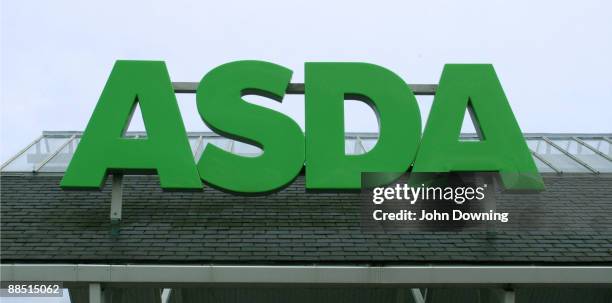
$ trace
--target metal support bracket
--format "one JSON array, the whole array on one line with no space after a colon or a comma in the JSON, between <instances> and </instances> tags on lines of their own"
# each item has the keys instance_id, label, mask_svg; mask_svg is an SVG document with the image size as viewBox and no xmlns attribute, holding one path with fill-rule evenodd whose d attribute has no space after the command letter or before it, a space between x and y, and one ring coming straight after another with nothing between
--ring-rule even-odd
<instances>
[{"instance_id":1,"label":"metal support bracket","mask_svg":"<svg viewBox=\"0 0 612 303\"><path fill-rule=\"evenodd\" d=\"M438 85L436 84L408 84L411 89L415 95L435 95ZM176 93L195 93L200 82L172 82L173 88ZM294 94L301 95L305 94L305 87L304 83L289 83L285 93L290 94Z\"/></svg>"},{"instance_id":2,"label":"metal support bracket","mask_svg":"<svg viewBox=\"0 0 612 303\"><path fill-rule=\"evenodd\" d=\"M111 233L114 237L119 235L120 226L122 215L122 196L123 192L122 188L123 174L113 174L112 179L112 183L111 204L110 213Z\"/></svg>"},{"instance_id":3,"label":"metal support bracket","mask_svg":"<svg viewBox=\"0 0 612 303\"><path fill-rule=\"evenodd\" d=\"M100 283L90 283L89 286L89 303L103 303L104 300L103 295L102 289Z\"/></svg>"},{"instance_id":4,"label":"metal support bracket","mask_svg":"<svg viewBox=\"0 0 612 303\"><path fill-rule=\"evenodd\" d=\"M168 303L171 301L172 289L173 288L163 288L161 294L161 303Z\"/></svg>"},{"instance_id":5,"label":"metal support bracket","mask_svg":"<svg viewBox=\"0 0 612 303\"><path fill-rule=\"evenodd\" d=\"M425 289L422 293L421 289L417 288L412 288L410 289L414 302L419 303L426 303L427 301L427 289Z\"/></svg>"}]
</instances>

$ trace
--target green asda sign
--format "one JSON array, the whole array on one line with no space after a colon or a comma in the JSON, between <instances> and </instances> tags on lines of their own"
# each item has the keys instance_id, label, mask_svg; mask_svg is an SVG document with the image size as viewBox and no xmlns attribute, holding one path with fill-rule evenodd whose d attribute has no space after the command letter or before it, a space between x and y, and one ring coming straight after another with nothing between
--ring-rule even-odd
<instances>
[{"instance_id":1,"label":"green asda sign","mask_svg":"<svg viewBox=\"0 0 612 303\"><path fill-rule=\"evenodd\" d=\"M61 183L62 188L99 188L109 172L158 172L162 189L201 189L204 181L230 191L251 193L272 191L290 183L305 166L307 189L360 189L362 172L403 172L411 168L415 172L490 171L500 172L505 187L511 189L540 189L544 186L492 65L482 64L449 64L445 66L425 129L421 135L421 117L415 96L407 84L394 73L380 66L364 63L305 63L305 134L291 118L278 112L246 102L241 98L248 94L262 95L281 102L293 72L283 66L261 61L241 61L228 63L215 68L203 77L197 89L197 109L206 125L223 136L260 147L264 151L259 157L243 157L209 144L196 162L193 158L170 79L164 61L117 61L70 164ZM359 155L344 155L344 103L346 99L362 100L372 106L378 116L380 135L376 146L367 153ZM140 106L148 136L144 139L128 139L122 137L137 102ZM469 104L481 131L482 140L473 142L459 141L461 125Z\"/></svg>"}]
</instances>

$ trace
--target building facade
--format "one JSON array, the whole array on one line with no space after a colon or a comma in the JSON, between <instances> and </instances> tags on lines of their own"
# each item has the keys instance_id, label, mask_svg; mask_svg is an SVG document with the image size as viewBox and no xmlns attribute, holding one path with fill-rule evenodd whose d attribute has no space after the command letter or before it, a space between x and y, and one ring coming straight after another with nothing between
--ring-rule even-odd
<instances>
[{"instance_id":1,"label":"building facade","mask_svg":"<svg viewBox=\"0 0 612 303\"><path fill-rule=\"evenodd\" d=\"M459 226L444 230L374 231L364 229L360 220L360 192L321 192L305 190L303 174L282 190L267 195L236 195L207 186L201 191L163 191L156 175L111 176L101 190L62 190L59 183L81 136L81 132L47 132L2 166L0 185L1 211L1 281L58 281L69 290L71 302L466 302L610 302L612 298L612 134L524 134L547 188L531 200L513 201L512 195L503 196L516 211L541 214L538 228L472 230ZM196 160L208 143L242 155L257 155L259 149L207 133L189 133L189 139ZM348 134L345 143L347 154L366 153L376 142L375 134ZM129 133L130 138L145 137L145 133Z\"/></svg>"}]
</instances>

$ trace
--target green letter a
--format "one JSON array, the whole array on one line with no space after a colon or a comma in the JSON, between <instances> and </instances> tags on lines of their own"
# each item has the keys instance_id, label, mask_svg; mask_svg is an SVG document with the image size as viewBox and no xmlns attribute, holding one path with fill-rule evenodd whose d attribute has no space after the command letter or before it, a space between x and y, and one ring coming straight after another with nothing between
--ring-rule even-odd
<instances>
[{"instance_id":1,"label":"green letter a","mask_svg":"<svg viewBox=\"0 0 612 303\"><path fill-rule=\"evenodd\" d=\"M162 188L200 189L202 186L188 142L184 126L165 64L161 61L117 61L108 80L93 114L61 183L62 188L99 188L103 183L107 173L111 171L129 172L158 171ZM138 101L148 136L142 139L127 139L122 136Z\"/></svg>"},{"instance_id":2,"label":"green letter a","mask_svg":"<svg viewBox=\"0 0 612 303\"><path fill-rule=\"evenodd\" d=\"M449 64L445 66L427 123L414 166L413 172L485 171L500 172L504 186L508 189L543 189L543 182L540 176L492 65L486 64ZM460 131L466 108L471 105L475 125L480 127L481 142L459 142Z\"/></svg>"}]
</instances>

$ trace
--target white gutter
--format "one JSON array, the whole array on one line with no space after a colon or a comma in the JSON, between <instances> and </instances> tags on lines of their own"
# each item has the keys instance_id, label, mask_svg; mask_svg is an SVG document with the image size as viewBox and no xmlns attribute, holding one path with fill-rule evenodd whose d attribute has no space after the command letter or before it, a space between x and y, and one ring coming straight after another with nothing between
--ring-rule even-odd
<instances>
[{"instance_id":1,"label":"white gutter","mask_svg":"<svg viewBox=\"0 0 612 303\"><path fill-rule=\"evenodd\" d=\"M472 285L485 284L540 284L544 285L567 284L612 284L612 266L435 266L386 266L378 267L356 266L266 266L184 265L154 265L60 264L0 264L1 281L59 281L67 283L159 283L188 283L211 284L223 283L242 284L358 284L373 285L394 284L417 285L468 284Z\"/></svg>"}]
</instances>

